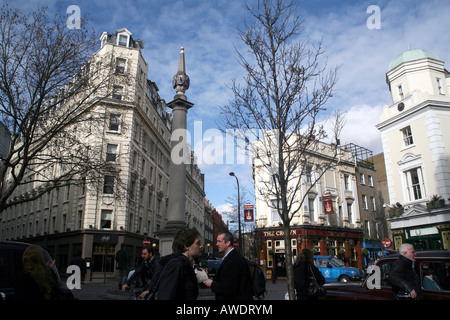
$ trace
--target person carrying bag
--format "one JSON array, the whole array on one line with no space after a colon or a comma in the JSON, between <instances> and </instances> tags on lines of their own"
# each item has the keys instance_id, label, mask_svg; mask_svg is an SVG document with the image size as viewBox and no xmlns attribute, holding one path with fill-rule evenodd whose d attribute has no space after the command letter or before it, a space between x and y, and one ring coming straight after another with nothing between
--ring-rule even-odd
<instances>
[{"instance_id":1,"label":"person carrying bag","mask_svg":"<svg viewBox=\"0 0 450 320\"><path fill-rule=\"evenodd\" d=\"M297 261L294 266L294 273L295 285L297 300L317 300L321 296L323 296L327 291L322 287L325 283L325 279L319 270L314 264L314 261L312 251L309 249L303 249L300 253L299 257Z\"/></svg>"},{"instance_id":2,"label":"person carrying bag","mask_svg":"<svg viewBox=\"0 0 450 320\"><path fill-rule=\"evenodd\" d=\"M306 292L307 290L307 296L311 298L312 299L317 299L321 297L322 296L326 295L327 292L325 288L322 286L325 283L325 279L322 284L319 284L314 274L314 273L310 263L309 266L308 282ZM324 277L321 274L322 278Z\"/></svg>"}]
</instances>

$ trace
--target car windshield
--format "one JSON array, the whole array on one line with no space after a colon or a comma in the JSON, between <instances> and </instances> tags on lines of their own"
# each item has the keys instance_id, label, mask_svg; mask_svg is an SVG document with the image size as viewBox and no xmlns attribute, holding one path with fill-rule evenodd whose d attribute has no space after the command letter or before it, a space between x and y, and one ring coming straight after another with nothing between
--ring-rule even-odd
<instances>
[{"instance_id":1,"label":"car windshield","mask_svg":"<svg viewBox=\"0 0 450 320\"><path fill-rule=\"evenodd\" d=\"M330 257L330 260L334 267L345 267L345 264L340 260L336 258L332 257L331 259Z\"/></svg>"}]
</instances>

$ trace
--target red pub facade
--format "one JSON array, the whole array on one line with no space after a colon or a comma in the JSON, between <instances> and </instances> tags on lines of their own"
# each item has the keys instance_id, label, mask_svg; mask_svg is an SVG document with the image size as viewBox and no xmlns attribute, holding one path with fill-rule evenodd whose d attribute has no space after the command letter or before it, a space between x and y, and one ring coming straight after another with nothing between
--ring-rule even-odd
<instances>
[{"instance_id":1,"label":"red pub facade","mask_svg":"<svg viewBox=\"0 0 450 320\"><path fill-rule=\"evenodd\" d=\"M290 234L293 262L297 259L301 250L305 248L311 249L315 255L329 255L337 257L345 262L346 266L362 268L362 245L363 235L362 230L352 228L304 225L302 226L292 226ZM285 261L286 251L286 246L284 238L284 230L280 227L269 227L256 229L258 241L258 258L260 263L269 278L274 272L279 276L285 276L286 272L286 265Z\"/></svg>"}]
</instances>

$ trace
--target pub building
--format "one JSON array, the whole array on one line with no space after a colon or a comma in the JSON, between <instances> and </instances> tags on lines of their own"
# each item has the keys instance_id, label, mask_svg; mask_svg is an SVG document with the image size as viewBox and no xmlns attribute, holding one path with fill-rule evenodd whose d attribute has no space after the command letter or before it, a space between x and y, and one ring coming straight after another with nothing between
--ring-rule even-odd
<instances>
[{"instance_id":1,"label":"pub building","mask_svg":"<svg viewBox=\"0 0 450 320\"><path fill-rule=\"evenodd\" d=\"M362 250L363 246L363 222L360 209L358 188L356 176L358 162L351 150L339 147L339 156L337 160L329 150L333 150L333 146L318 141L315 145L317 150L311 150L303 168L297 167L296 177L291 178L292 185L300 186L294 191L296 195L287 195L296 199L303 199L302 203L293 200L291 210L296 210L291 221L291 233L290 238L292 250L293 264L298 257L301 250L305 248L311 249L315 255L331 255L340 259L348 266L362 268L363 264ZM256 232L258 236L258 242L257 246L259 263L268 277L275 271L278 276L286 276L285 260L286 254L286 245L284 241L282 222L277 209L279 199L270 196L277 193L267 189L272 185L274 169L270 160L270 156L259 152L253 159L253 174L256 198L255 204ZM259 141L255 143L256 150L264 150L263 142ZM322 172L322 168L328 166L331 160L332 164L327 171Z\"/></svg>"},{"instance_id":2,"label":"pub building","mask_svg":"<svg viewBox=\"0 0 450 320\"><path fill-rule=\"evenodd\" d=\"M296 261L301 250L305 248L311 249L315 255L329 255L337 257L344 262L346 266L362 268L363 257L361 252L363 236L362 230L350 228L340 228L321 226L292 226L290 234L293 260ZM275 272L278 277L286 276L286 268L285 259L286 253L285 249L284 230L280 227L275 227L271 228L262 228L256 230L259 241L258 260L265 271L268 278Z\"/></svg>"}]
</instances>

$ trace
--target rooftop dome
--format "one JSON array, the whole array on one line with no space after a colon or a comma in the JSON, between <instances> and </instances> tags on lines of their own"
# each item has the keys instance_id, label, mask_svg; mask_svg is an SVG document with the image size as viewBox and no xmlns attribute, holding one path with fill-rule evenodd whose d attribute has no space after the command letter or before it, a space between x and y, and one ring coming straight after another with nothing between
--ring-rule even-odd
<instances>
[{"instance_id":1,"label":"rooftop dome","mask_svg":"<svg viewBox=\"0 0 450 320\"><path fill-rule=\"evenodd\" d=\"M393 69L402 63L410 61L412 61L420 59L429 58L437 60L441 60L433 53L425 50L419 49L412 49L404 52L398 56L389 63L389 70Z\"/></svg>"}]
</instances>

